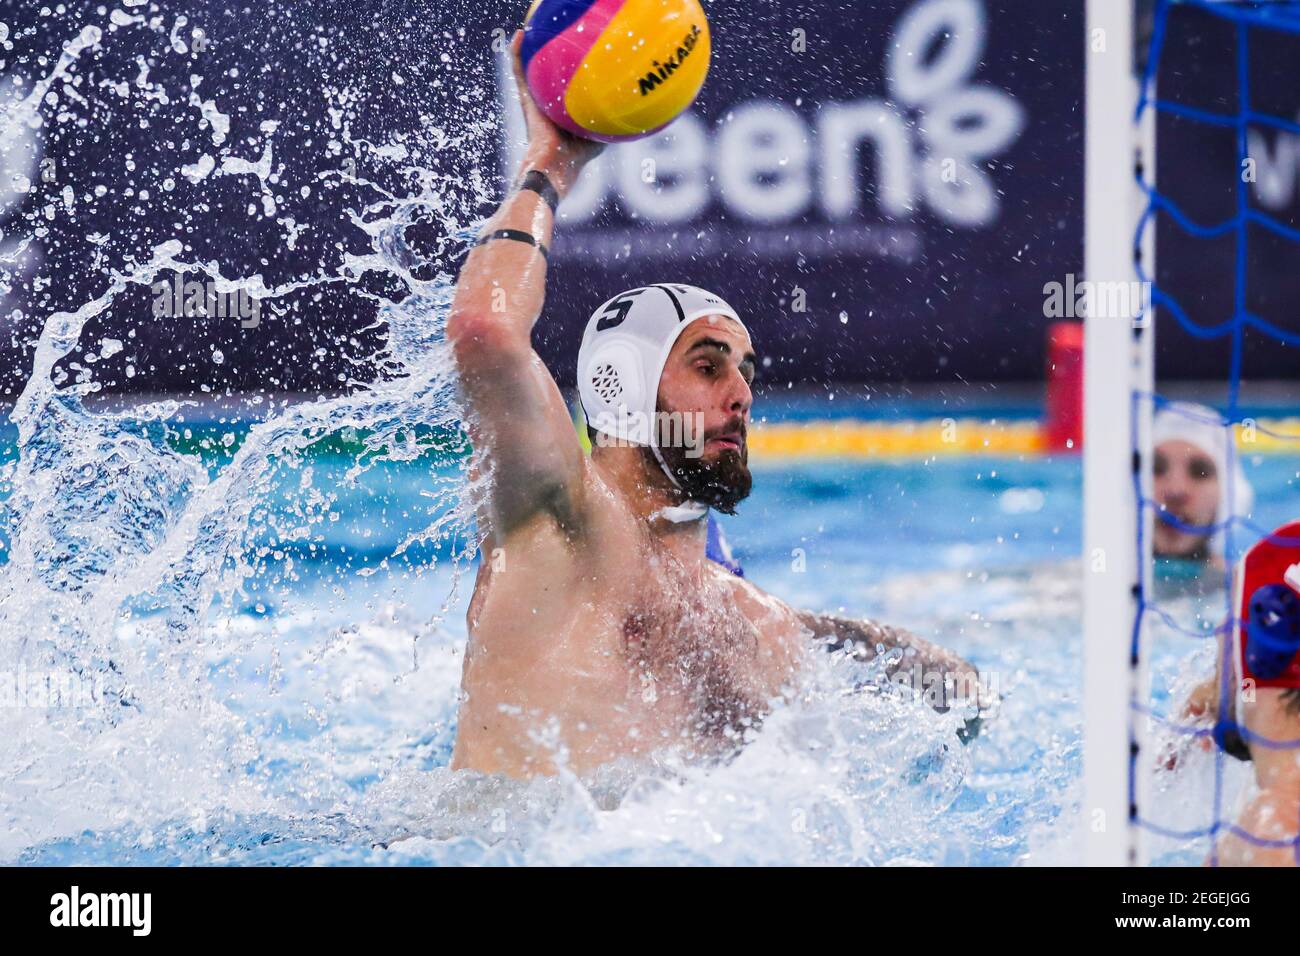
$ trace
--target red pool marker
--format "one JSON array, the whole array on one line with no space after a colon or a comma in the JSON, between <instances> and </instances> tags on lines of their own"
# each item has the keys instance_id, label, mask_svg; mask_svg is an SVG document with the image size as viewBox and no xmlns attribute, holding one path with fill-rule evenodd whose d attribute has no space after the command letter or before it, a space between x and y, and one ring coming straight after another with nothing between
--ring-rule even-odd
<instances>
[{"instance_id":1,"label":"red pool marker","mask_svg":"<svg viewBox=\"0 0 1300 956\"><path fill-rule=\"evenodd\" d=\"M1052 323L1048 333L1044 437L1048 450L1080 451L1083 445L1084 419L1084 323L1071 321Z\"/></svg>"}]
</instances>

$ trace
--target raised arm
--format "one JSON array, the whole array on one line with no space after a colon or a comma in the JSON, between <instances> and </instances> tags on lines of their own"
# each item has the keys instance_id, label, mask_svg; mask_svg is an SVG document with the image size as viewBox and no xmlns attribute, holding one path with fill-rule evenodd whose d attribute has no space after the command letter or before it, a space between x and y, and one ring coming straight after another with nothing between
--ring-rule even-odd
<instances>
[{"instance_id":1,"label":"raised arm","mask_svg":"<svg viewBox=\"0 0 1300 956\"><path fill-rule=\"evenodd\" d=\"M509 195L481 232L480 243L471 251L460 273L446 329L469 406L469 426L477 457L493 476L489 507L493 534L500 536L542 511L551 511L561 523L574 520L582 476L583 454L555 381L531 347L531 332L544 303L547 263L544 251L552 242L555 204L566 195L587 162L599 153L600 145L577 138L559 129L539 111L528 92L518 55L523 33L516 33L512 46L516 80L530 140L523 165Z\"/></svg>"}]
</instances>

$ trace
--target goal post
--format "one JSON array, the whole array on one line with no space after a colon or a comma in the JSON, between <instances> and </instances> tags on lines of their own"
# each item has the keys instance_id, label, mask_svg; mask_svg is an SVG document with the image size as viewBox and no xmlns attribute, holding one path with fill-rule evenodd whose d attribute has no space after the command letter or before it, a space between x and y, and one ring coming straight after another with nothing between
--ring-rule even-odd
<instances>
[{"instance_id":1,"label":"goal post","mask_svg":"<svg viewBox=\"0 0 1300 956\"><path fill-rule=\"evenodd\" d=\"M1080 822L1085 863L1092 866L1126 866L1144 862L1136 813L1142 803L1136 790L1149 775L1133 772L1144 758L1141 700L1145 685L1140 597L1150 569L1140 543L1149 541L1149 519L1139 504L1150 470L1139 451L1149 446L1150 402L1141 399L1153 393L1154 322L1141 303L1127 298L1132 315L1117 315L1102 307L1107 295L1087 296L1084 360L1085 364L1083 618L1083 792ZM1143 255L1146 274L1154 274L1153 241L1145 236L1142 250L1133 243L1143 199L1137 169L1153 160L1154 124L1149 110L1140 123L1136 121L1139 86L1135 0L1087 0L1086 16L1084 276L1093 290L1136 281L1135 254Z\"/></svg>"}]
</instances>

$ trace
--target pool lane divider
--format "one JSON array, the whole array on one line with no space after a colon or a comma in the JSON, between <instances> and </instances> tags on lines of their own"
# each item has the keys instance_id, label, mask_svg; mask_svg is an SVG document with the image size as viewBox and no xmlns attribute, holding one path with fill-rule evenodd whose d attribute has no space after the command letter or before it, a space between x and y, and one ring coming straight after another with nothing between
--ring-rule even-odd
<instances>
[{"instance_id":1,"label":"pool lane divider","mask_svg":"<svg viewBox=\"0 0 1300 956\"><path fill-rule=\"evenodd\" d=\"M887 421L838 420L758 423L751 426L748 443L754 460L778 460L802 458L921 458L980 455L1006 457L1075 454L1077 449L1055 447L1046 425L1035 420L995 420L969 418ZM1241 454L1300 454L1300 418L1257 420L1253 428L1236 427L1237 444Z\"/></svg>"},{"instance_id":2,"label":"pool lane divider","mask_svg":"<svg viewBox=\"0 0 1300 956\"><path fill-rule=\"evenodd\" d=\"M1059 448L1048 424L1030 419L943 418L895 420L869 420L849 419L754 422L749 431L750 459L757 462L808 459L910 459L954 456L1033 457L1078 453L1076 448ZM1237 426L1237 445L1242 454L1300 454L1300 417L1278 419L1258 419L1250 430ZM575 425L585 450L590 450L580 410L575 406Z\"/></svg>"},{"instance_id":3,"label":"pool lane divider","mask_svg":"<svg viewBox=\"0 0 1300 956\"><path fill-rule=\"evenodd\" d=\"M1036 420L1007 421L945 418L925 420L881 421L842 420L755 423L748 434L751 456L754 460L778 460L808 458L924 458L944 456L994 455L998 456L1041 455L1047 450L1042 427Z\"/></svg>"}]
</instances>

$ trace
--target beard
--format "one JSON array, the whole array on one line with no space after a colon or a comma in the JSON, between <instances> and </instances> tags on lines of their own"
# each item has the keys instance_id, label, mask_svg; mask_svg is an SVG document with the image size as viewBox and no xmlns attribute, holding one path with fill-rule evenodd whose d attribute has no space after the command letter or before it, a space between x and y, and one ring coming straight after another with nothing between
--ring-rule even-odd
<instances>
[{"instance_id":1,"label":"beard","mask_svg":"<svg viewBox=\"0 0 1300 956\"><path fill-rule=\"evenodd\" d=\"M738 504L750 495L752 488L752 476L747 465L747 444L743 443L740 450L726 449L711 461L701 456L692 458L685 447L660 447L659 451L668 469L688 499L698 501L728 515L734 515ZM653 450L647 447L645 452L657 468Z\"/></svg>"}]
</instances>

